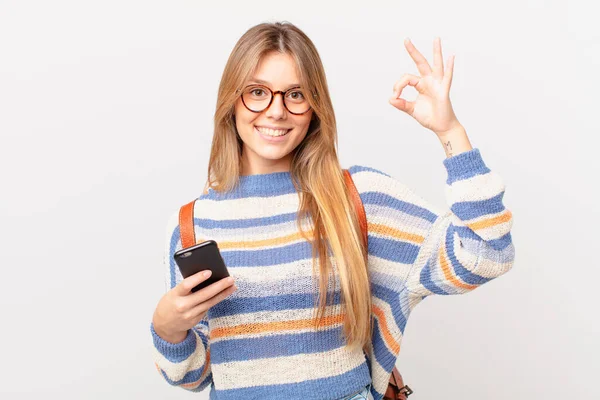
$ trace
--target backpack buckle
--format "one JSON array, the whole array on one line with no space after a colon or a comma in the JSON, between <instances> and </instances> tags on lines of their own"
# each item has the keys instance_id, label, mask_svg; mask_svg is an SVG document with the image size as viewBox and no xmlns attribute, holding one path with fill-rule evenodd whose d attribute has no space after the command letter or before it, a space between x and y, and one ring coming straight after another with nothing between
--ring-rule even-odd
<instances>
[{"instance_id":1,"label":"backpack buckle","mask_svg":"<svg viewBox=\"0 0 600 400\"><path fill-rule=\"evenodd\" d=\"M400 394L401 393L404 393L406 397L411 396L409 395L413 394L413 390L407 385L406 385L399 389Z\"/></svg>"}]
</instances>

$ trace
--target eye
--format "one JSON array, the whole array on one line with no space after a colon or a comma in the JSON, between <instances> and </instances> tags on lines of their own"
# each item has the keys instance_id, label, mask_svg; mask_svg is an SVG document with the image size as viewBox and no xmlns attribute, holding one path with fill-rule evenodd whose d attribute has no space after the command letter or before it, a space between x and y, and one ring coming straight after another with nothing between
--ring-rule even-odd
<instances>
[{"instance_id":1,"label":"eye","mask_svg":"<svg viewBox=\"0 0 600 400\"><path fill-rule=\"evenodd\" d=\"M264 90L259 88L255 88L250 91L251 94L256 96L260 96L264 94Z\"/></svg>"},{"instance_id":2,"label":"eye","mask_svg":"<svg viewBox=\"0 0 600 400\"><path fill-rule=\"evenodd\" d=\"M295 91L293 91L288 94L289 97L294 100L302 100L304 97L303 93L301 91L297 90Z\"/></svg>"}]
</instances>

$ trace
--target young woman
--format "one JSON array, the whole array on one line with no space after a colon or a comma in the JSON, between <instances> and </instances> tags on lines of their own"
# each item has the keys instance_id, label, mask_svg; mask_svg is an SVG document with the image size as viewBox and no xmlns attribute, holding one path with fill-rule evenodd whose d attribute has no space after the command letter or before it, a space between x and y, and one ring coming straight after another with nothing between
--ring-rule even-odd
<instances>
[{"instance_id":1,"label":"young woman","mask_svg":"<svg viewBox=\"0 0 600 400\"><path fill-rule=\"evenodd\" d=\"M151 325L156 366L166 382L195 392L211 386L210 399L382 399L398 354L407 319L416 305L428 295L465 293L508 271L514 262L514 250L510 233L513 215L503 205L504 186L502 179L486 166L478 149L473 149L448 99L453 72L453 56L443 66L440 39L435 39L433 67L407 39L405 45L421 76L407 74L395 83L390 103L436 134L448 157L442 161L448 173L446 185L449 210L442 214L393 177L373 168L355 165L348 168L365 208L368 225L368 249L362 247L360 226L337 155L336 121L321 60L310 38L290 23L263 23L248 30L235 45L225 68L218 91L214 134L208 169L207 189L194 203L194 228L198 241L216 240L233 279L222 280L194 293L191 289L207 278L199 273L183 280L172 256L182 247L176 211L168 224L165 257L168 290L157 305ZM413 103L399 97L408 84L420 93Z\"/></svg>"}]
</instances>

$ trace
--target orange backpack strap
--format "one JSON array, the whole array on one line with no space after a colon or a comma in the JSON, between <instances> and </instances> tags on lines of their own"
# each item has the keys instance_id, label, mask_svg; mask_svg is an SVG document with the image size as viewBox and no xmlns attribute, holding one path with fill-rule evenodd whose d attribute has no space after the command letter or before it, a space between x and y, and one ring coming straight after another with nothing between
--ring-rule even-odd
<instances>
[{"instance_id":1,"label":"orange backpack strap","mask_svg":"<svg viewBox=\"0 0 600 400\"><path fill-rule=\"evenodd\" d=\"M195 200L181 207L179 213L179 224L182 248L190 247L196 244L196 240L195 235L193 219Z\"/></svg>"},{"instance_id":2,"label":"orange backpack strap","mask_svg":"<svg viewBox=\"0 0 600 400\"><path fill-rule=\"evenodd\" d=\"M196 240L194 228L194 207L196 199L181 207L179 213L179 221L180 235L182 244L182 248L190 247L196 244ZM202 193L207 195L209 186L208 181Z\"/></svg>"},{"instance_id":3,"label":"orange backpack strap","mask_svg":"<svg viewBox=\"0 0 600 400\"><path fill-rule=\"evenodd\" d=\"M368 227L365 210L362 201L356 188L350 173L347 169L343 169L346 185L348 189L356 211L360 228L361 230L363 242L365 249L368 249Z\"/></svg>"}]
</instances>

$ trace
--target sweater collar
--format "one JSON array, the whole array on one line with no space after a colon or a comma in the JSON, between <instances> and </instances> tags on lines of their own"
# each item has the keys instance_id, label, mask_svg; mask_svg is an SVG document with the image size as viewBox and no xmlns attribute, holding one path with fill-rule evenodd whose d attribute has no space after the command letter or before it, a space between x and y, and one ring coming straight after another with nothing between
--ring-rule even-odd
<instances>
[{"instance_id":1,"label":"sweater collar","mask_svg":"<svg viewBox=\"0 0 600 400\"><path fill-rule=\"evenodd\" d=\"M287 194L297 192L293 184L291 172L286 171L284 172L277 172L261 174L244 175L240 175L238 185L228 193L218 193L210 189L208 195L203 197L218 199L226 199L250 197L269 197Z\"/></svg>"},{"instance_id":2,"label":"sweater collar","mask_svg":"<svg viewBox=\"0 0 600 400\"><path fill-rule=\"evenodd\" d=\"M291 172L287 171L282 172L277 172L260 174L244 175L239 175L239 187L244 190L251 190L257 188L264 188L268 187L286 185L290 183L292 179Z\"/></svg>"}]
</instances>

